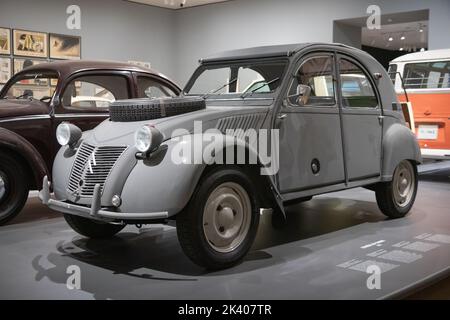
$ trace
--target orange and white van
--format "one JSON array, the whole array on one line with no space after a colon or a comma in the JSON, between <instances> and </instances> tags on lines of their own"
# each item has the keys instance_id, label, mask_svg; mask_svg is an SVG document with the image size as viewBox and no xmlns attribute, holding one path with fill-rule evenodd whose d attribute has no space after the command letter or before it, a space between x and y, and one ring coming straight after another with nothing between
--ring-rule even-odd
<instances>
[{"instance_id":1,"label":"orange and white van","mask_svg":"<svg viewBox=\"0 0 450 320\"><path fill-rule=\"evenodd\" d=\"M411 53L397 58L390 62L389 73L395 84L395 88L400 101L404 102L409 101L412 107L414 117L415 127L413 130L416 134L421 148L423 158L440 159L450 159L450 49Z\"/></svg>"}]
</instances>

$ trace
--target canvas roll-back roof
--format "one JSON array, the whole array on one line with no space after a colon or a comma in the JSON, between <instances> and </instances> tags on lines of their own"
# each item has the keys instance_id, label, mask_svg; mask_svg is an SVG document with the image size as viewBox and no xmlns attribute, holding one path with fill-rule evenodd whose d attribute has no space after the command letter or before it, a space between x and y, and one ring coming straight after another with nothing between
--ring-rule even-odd
<instances>
[{"instance_id":1,"label":"canvas roll-back roof","mask_svg":"<svg viewBox=\"0 0 450 320\"><path fill-rule=\"evenodd\" d=\"M356 55L365 55L366 53L360 50L343 44L335 43L322 43L319 42L315 43L307 43L289 44L281 45L263 46L225 51L217 53L200 60L200 63L210 63L222 61L243 60L247 59L264 58L284 57L288 57L308 47L319 47L323 49L328 49L332 50L337 48L349 50Z\"/></svg>"}]
</instances>

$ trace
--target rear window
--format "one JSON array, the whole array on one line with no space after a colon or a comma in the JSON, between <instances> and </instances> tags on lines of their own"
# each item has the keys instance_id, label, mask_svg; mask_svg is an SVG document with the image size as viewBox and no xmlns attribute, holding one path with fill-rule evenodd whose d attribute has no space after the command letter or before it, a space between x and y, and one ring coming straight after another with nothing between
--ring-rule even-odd
<instances>
[{"instance_id":1,"label":"rear window","mask_svg":"<svg viewBox=\"0 0 450 320\"><path fill-rule=\"evenodd\" d=\"M435 62L416 63L406 64L405 66L404 75L405 89L429 89L446 88L450 88L450 61L437 61Z\"/></svg>"}]
</instances>

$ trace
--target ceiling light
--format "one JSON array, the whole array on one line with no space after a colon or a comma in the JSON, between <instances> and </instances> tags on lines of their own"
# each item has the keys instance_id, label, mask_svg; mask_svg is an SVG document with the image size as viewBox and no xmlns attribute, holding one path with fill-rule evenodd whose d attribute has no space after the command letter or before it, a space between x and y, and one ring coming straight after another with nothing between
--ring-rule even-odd
<instances>
[{"instance_id":1,"label":"ceiling light","mask_svg":"<svg viewBox=\"0 0 450 320\"><path fill-rule=\"evenodd\" d=\"M405 40L406 38L403 34L400 39L401 40Z\"/></svg>"},{"instance_id":2,"label":"ceiling light","mask_svg":"<svg viewBox=\"0 0 450 320\"><path fill-rule=\"evenodd\" d=\"M421 48L420 51L420 52L424 52L425 50L425 48Z\"/></svg>"},{"instance_id":3,"label":"ceiling light","mask_svg":"<svg viewBox=\"0 0 450 320\"><path fill-rule=\"evenodd\" d=\"M419 31L421 33L423 33L424 29L423 31L423 28L420 28Z\"/></svg>"},{"instance_id":4,"label":"ceiling light","mask_svg":"<svg viewBox=\"0 0 450 320\"><path fill-rule=\"evenodd\" d=\"M389 42L392 42L393 41L393 37L391 35L388 39Z\"/></svg>"},{"instance_id":5,"label":"ceiling light","mask_svg":"<svg viewBox=\"0 0 450 320\"><path fill-rule=\"evenodd\" d=\"M398 50L400 51L404 51L404 48L402 47Z\"/></svg>"}]
</instances>

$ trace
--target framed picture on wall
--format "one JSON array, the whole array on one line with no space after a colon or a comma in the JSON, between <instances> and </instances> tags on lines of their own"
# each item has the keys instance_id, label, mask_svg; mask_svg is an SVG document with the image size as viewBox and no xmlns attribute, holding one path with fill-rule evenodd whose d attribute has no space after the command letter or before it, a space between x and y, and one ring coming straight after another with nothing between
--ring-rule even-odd
<instances>
[{"instance_id":1,"label":"framed picture on wall","mask_svg":"<svg viewBox=\"0 0 450 320\"><path fill-rule=\"evenodd\" d=\"M8 28L0 28L0 54L4 54L9 55L11 54L11 30Z\"/></svg>"},{"instance_id":2,"label":"framed picture on wall","mask_svg":"<svg viewBox=\"0 0 450 320\"><path fill-rule=\"evenodd\" d=\"M13 29L13 55L32 57L39 57L44 58L48 57L48 33L36 32L23 30L19 30Z\"/></svg>"},{"instance_id":3,"label":"framed picture on wall","mask_svg":"<svg viewBox=\"0 0 450 320\"><path fill-rule=\"evenodd\" d=\"M12 75L11 72L11 59L9 58L0 57L0 83L4 84L5 83L10 79Z\"/></svg>"},{"instance_id":4,"label":"framed picture on wall","mask_svg":"<svg viewBox=\"0 0 450 320\"><path fill-rule=\"evenodd\" d=\"M14 75L19 72L28 67L39 64L47 62L46 60L33 59L29 58L14 58L13 69L13 71ZM44 85L48 85L48 80L46 79L41 79L35 80L31 79L28 79L20 81L21 84L29 84Z\"/></svg>"},{"instance_id":5,"label":"framed picture on wall","mask_svg":"<svg viewBox=\"0 0 450 320\"><path fill-rule=\"evenodd\" d=\"M65 59L76 60L81 59L81 37L57 34L50 34L50 59Z\"/></svg>"}]
</instances>

